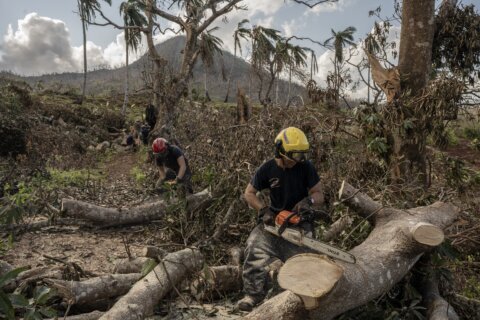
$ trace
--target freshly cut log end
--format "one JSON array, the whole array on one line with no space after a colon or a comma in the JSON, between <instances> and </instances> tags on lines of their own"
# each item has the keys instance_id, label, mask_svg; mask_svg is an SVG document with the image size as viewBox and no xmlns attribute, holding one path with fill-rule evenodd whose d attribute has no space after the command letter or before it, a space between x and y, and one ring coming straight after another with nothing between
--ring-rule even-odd
<instances>
[{"instance_id":1,"label":"freshly cut log end","mask_svg":"<svg viewBox=\"0 0 480 320\"><path fill-rule=\"evenodd\" d=\"M343 274L343 268L324 256L320 255L307 253L297 255L287 260L279 272L278 277L278 282L281 287L290 291L301 297L307 309L312 309L317 307L318 305L316 300L331 291Z\"/></svg>"},{"instance_id":2,"label":"freshly cut log end","mask_svg":"<svg viewBox=\"0 0 480 320\"><path fill-rule=\"evenodd\" d=\"M412 227L410 231L412 235L413 239L419 243L430 246L437 246L441 244L444 240L444 234L442 230L436 226L428 223L419 223Z\"/></svg>"}]
</instances>

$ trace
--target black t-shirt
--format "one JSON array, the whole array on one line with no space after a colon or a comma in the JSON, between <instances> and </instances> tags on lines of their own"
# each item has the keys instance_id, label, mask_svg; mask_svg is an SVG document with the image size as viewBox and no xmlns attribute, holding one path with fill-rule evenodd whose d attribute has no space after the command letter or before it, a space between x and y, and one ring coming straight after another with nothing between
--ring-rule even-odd
<instances>
[{"instance_id":1,"label":"black t-shirt","mask_svg":"<svg viewBox=\"0 0 480 320\"><path fill-rule=\"evenodd\" d=\"M283 210L292 210L295 205L309 194L308 191L320 181L320 179L313 165L308 161L302 163L298 163L293 167L288 169L279 167L276 163L274 158L261 165L256 172L251 181L252 186L258 191L269 188L270 192L271 208L274 212L279 212Z\"/></svg>"},{"instance_id":2,"label":"black t-shirt","mask_svg":"<svg viewBox=\"0 0 480 320\"><path fill-rule=\"evenodd\" d=\"M164 165L165 167L175 171L176 174L178 174L180 168L178 164L177 159L182 156L184 156L186 165L186 168L185 177L192 175L188 164L188 161L181 149L176 146L169 145L167 148L168 152L165 158L161 158L157 154L155 158L157 166L161 166Z\"/></svg>"}]
</instances>

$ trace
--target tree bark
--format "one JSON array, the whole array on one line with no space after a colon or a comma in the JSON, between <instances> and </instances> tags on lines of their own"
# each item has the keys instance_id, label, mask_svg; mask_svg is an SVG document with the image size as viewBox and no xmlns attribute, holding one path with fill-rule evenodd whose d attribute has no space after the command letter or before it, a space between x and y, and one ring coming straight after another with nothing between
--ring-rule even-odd
<instances>
[{"instance_id":1,"label":"tree bark","mask_svg":"<svg viewBox=\"0 0 480 320\"><path fill-rule=\"evenodd\" d=\"M435 25L434 20L435 4L435 0L404 0L402 6L402 13L401 38L399 52L399 69L402 81L402 90L410 90L412 96L416 95L427 85L432 65L431 62L434 31Z\"/></svg>"},{"instance_id":2,"label":"tree bark","mask_svg":"<svg viewBox=\"0 0 480 320\"><path fill-rule=\"evenodd\" d=\"M404 0L402 6L402 20L398 69L400 74L401 90L406 97L412 98L418 96L427 85L431 74L432 62L431 64L434 32L435 28L434 18L435 0ZM427 165L425 157L425 146L428 133L421 129L426 126L424 118L424 111L411 106L411 102L403 104L397 111L396 122L391 130L392 137L391 152L389 158L392 180L401 183L414 179L428 187ZM408 121L414 125L409 130L405 129L404 125Z\"/></svg>"},{"instance_id":3,"label":"tree bark","mask_svg":"<svg viewBox=\"0 0 480 320\"><path fill-rule=\"evenodd\" d=\"M60 319L65 320L98 320L104 313L105 312L97 311L93 311L93 312L77 315L58 318L59 317L47 319L48 320L56 320Z\"/></svg>"},{"instance_id":4,"label":"tree bark","mask_svg":"<svg viewBox=\"0 0 480 320\"><path fill-rule=\"evenodd\" d=\"M308 314L303 305L301 298L289 291L284 292L279 294L268 300L241 319L244 320L274 319L279 320L302 320L307 319Z\"/></svg>"},{"instance_id":5,"label":"tree bark","mask_svg":"<svg viewBox=\"0 0 480 320\"><path fill-rule=\"evenodd\" d=\"M41 267L35 268L21 272L16 278L6 283L3 288L6 292L10 292L22 285L22 286L48 278L53 279L62 279L65 270L65 266L51 266L47 267Z\"/></svg>"},{"instance_id":6,"label":"tree bark","mask_svg":"<svg viewBox=\"0 0 480 320\"><path fill-rule=\"evenodd\" d=\"M105 299L117 297L123 295L128 292L132 285L136 283L141 277L141 273L134 273L132 274L117 274L91 278L84 281L69 281L50 279L46 279L45 282L52 286L64 300L71 304L80 305L86 305Z\"/></svg>"},{"instance_id":7,"label":"tree bark","mask_svg":"<svg viewBox=\"0 0 480 320\"><path fill-rule=\"evenodd\" d=\"M222 295L227 293L241 290L243 285L242 278L242 266L226 265L224 266L216 266L205 268L197 279L191 282L190 286L190 290L193 296L199 301L203 301L217 298Z\"/></svg>"},{"instance_id":8,"label":"tree bark","mask_svg":"<svg viewBox=\"0 0 480 320\"><path fill-rule=\"evenodd\" d=\"M116 261L113 271L113 272L117 274L121 274L140 273L142 270L145 264L152 260L151 258L145 257L136 257L138 258L128 259L130 258L122 259Z\"/></svg>"},{"instance_id":9,"label":"tree bark","mask_svg":"<svg viewBox=\"0 0 480 320\"><path fill-rule=\"evenodd\" d=\"M374 227L367 239L349 252L357 257L357 264L351 264L340 261L334 262L344 269L343 275L332 290L321 297L318 308L309 312L312 319L331 319L349 310L362 305L390 290L393 285L402 279L418 260L423 253L438 244L440 232L450 225L458 215L459 209L452 205L440 202L435 203L429 206L413 208L408 210L400 210L392 208L384 208L378 203L344 182L340 191L340 199L349 207L356 210L359 215L373 223ZM294 293L288 291L283 293L281 298L274 297L275 301L268 301L260 307L266 315L265 309L274 310L278 305L278 300L290 302L289 314L295 314L303 312L304 308L303 304L299 302L299 298L293 297ZM430 242L430 238L418 233L419 228L414 226L429 224L428 235L434 230L434 240ZM281 311L274 316L262 316L262 312L254 311L254 315L247 319L262 319L281 318ZM318 275L305 273L305 277L310 277L312 282L317 281ZM296 319L292 317L287 319Z\"/></svg>"},{"instance_id":10,"label":"tree bark","mask_svg":"<svg viewBox=\"0 0 480 320\"><path fill-rule=\"evenodd\" d=\"M423 289L423 295L424 303L427 309L427 319L432 320L458 320L460 319L454 309L440 294L438 286L438 279L435 274L430 274L427 278L424 284Z\"/></svg>"},{"instance_id":11,"label":"tree bark","mask_svg":"<svg viewBox=\"0 0 480 320\"><path fill-rule=\"evenodd\" d=\"M143 319L147 316L153 314L154 307L162 297L166 294L189 274L198 270L203 266L203 258L198 249L185 249L167 255L151 272L140 281L136 283L128 293L124 296L107 312L100 319L104 320L131 319Z\"/></svg>"},{"instance_id":12,"label":"tree bark","mask_svg":"<svg viewBox=\"0 0 480 320\"><path fill-rule=\"evenodd\" d=\"M62 199L62 210L67 216L79 219L89 220L95 222L97 226L108 227L124 225L139 224L162 218L166 211L169 204L165 201L161 200L131 208L107 208L76 200L70 199ZM206 190L195 194L187 196L187 209L194 210L198 208L201 204L210 199L211 194Z\"/></svg>"}]
</instances>

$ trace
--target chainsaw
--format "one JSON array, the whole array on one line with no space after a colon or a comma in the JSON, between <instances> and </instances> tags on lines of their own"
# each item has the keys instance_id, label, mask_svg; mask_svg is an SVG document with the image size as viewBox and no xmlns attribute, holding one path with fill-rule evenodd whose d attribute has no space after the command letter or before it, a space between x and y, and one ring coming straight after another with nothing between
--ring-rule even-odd
<instances>
[{"instance_id":1,"label":"chainsaw","mask_svg":"<svg viewBox=\"0 0 480 320\"><path fill-rule=\"evenodd\" d=\"M302 216L290 211L284 210L278 214L275 220L275 226L268 225L264 225L265 230L290 242L298 246L304 246L339 260L350 263L355 264L356 260L355 256L349 253L328 244L312 238L305 235L303 230L296 229L288 226L295 226L303 222Z\"/></svg>"}]
</instances>

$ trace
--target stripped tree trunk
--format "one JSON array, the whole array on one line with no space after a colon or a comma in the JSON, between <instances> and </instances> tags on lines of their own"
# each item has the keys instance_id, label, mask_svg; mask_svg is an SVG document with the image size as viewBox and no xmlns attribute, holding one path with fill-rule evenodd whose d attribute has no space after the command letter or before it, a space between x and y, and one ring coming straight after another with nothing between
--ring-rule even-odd
<instances>
[{"instance_id":1,"label":"stripped tree trunk","mask_svg":"<svg viewBox=\"0 0 480 320\"><path fill-rule=\"evenodd\" d=\"M62 210L67 216L79 219L89 220L95 222L97 226L107 227L124 225L139 224L162 218L170 204L163 200L158 201L131 208L107 208L76 200L68 199L62 199ZM195 194L187 196L187 209L193 210L210 199L211 194L206 190Z\"/></svg>"},{"instance_id":2,"label":"stripped tree trunk","mask_svg":"<svg viewBox=\"0 0 480 320\"><path fill-rule=\"evenodd\" d=\"M128 292L132 285L136 283L141 277L141 273L136 273L132 274L119 274L102 276L93 278L83 281L68 281L52 279L46 279L45 281L51 286L56 289L58 294L66 301L70 304L81 305L86 305L97 302L99 300L107 299L117 297L123 295Z\"/></svg>"},{"instance_id":3,"label":"stripped tree trunk","mask_svg":"<svg viewBox=\"0 0 480 320\"><path fill-rule=\"evenodd\" d=\"M136 283L128 293L124 296L107 312L99 319L105 320L132 319L143 319L148 316L153 314L154 307L160 300L164 296L175 286L187 276L192 273L197 271L203 266L203 257L199 250L191 248L168 254L151 272L140 281Z\"/></svg>"},{"instance_id":4,"label":"stripped tree trunk","mask_svg":"<svg viewBox=\"0 0 480 320\"><path fill-rule=\"evenodd\" d=\"M334 262L343 269L343 275L336 283L333 289L318 300L319 307L309 312L312 319L331 319L349 310L362 305L380 296L389 290L406 275L424 252L441 243L443 239L443 230L451 224L457 216L459 209L449 204L437 202L429 206L413 208L408 210L400 210L392 208L385 208L345 182L340 191L340 199L351 208L356 210L358 214L371 222L374 226L373 230L365 241L350 251L357 259L357 264L351 264L340 261ZM268 301L248 315L247 319L296 319L301 318L301 314L305 309L300 299L293 293L288 291ZM323 274L304 274L313 282L325 281ZM279 309L282 302L289 305L288 310Z\"/></svg>"}]
</instances>

